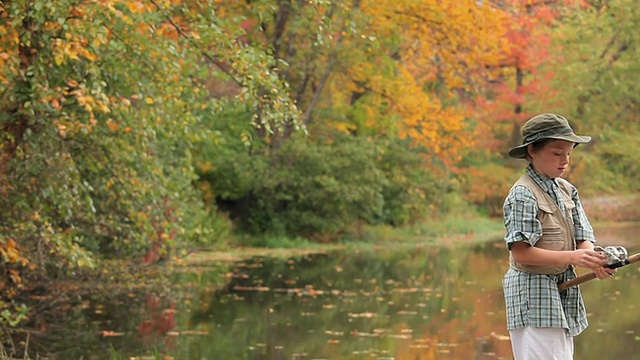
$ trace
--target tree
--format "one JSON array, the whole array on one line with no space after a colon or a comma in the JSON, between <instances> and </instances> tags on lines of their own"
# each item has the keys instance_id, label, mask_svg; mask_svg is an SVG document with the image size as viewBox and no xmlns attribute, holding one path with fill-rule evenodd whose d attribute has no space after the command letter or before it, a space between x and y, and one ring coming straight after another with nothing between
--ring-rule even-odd
<instances>
[{"instance_id":1,"label":"tree","mask_svg":"<svg viewBox=\"0 0 640 360\"><path fill-rule=\"evenodd\" d=\"M62 276L75 267L92 265L105 256L152 261L168 256L169 250L199 239L208 241L207 214L192 184L196 177L191 160L193 142L212 135L197 126L201 118L217 111L225 104L241 101L251 105L255 121L275 128L295 121L299 114L280 78L270 73L274 58L267 53L233 39L234 24L220 21L203 3L115 1L93 2L28 0L3 2L0 7L0 204L4 210L0 224L0 271L9 274L29 273L42 277ZM20 276L14 276L0 283L0 290L5 298L25 285ZM236 85L231 93L214 98L215 90L206 86L215 79Z\"/></svg>"},{"instance_id":2,"label":"tree","mask_svg":"<svg viewBox=\"0 0 640 360\"><path fill-rule=\"evenodd\" d=\"M563 47L562 60L551 65L557 69L554 84L559 90L556 97L543 102L547 106L553 106L566 113L569 119L576 119L578 130L593 136L593 142L582 151L583 159L571 169L576 173L588 169L590 173L598 173L597 177L589 178L581 177L581 181L588 181L592 192L599 191L613 192L638 190L636 178L640 173L635 153L640 147L637 135L640 131L637 111L640 101L635 74L640 70L638 55L640 39L636 30L640 22L640 12L632 1L591 1L578 4L566 11L554 40Z\"/></svg>"}]
</instances>

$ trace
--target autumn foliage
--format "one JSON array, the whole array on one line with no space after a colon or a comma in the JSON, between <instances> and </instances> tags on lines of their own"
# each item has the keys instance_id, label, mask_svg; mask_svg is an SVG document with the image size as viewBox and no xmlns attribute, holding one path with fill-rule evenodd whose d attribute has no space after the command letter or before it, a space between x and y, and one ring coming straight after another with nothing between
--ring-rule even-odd
<instances>
[{"instance_id":1,"label":"autumn foliage","mask_svg":"<svg viewBox=\"0 0 640 360\"><path fill-rule=\"evenodd\" d=\"M535 112L559 111L595 137L592 145L581 147L569 176L579 179L588 172L601 175L601 180L585 181L591 191L637 191L640 169L633 155L639 149L636 83L638 15L633 2L519 0L499 1L374 0L244 1L9 0L0 3L0 231L0 310L39 282L75 276L77 269L96 267L107 257L152 264L194 247L226 244L232 229L267 235L332 241L361 231L364 225L407 226L457 211L448 201L498 216L505 187L523 166L505 158L506 149L518 143L521 123Z\"/></svg>"}]
</instances>

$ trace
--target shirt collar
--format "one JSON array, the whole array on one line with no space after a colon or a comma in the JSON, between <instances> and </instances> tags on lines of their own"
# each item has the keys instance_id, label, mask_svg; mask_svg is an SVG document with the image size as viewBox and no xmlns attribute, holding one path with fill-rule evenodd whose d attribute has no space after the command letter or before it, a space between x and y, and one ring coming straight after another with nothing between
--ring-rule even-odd
<instances>
[{"instance_id":1,"label":"shirt collar","mask_svg":"<svg viewBox=\"0 0 640 360\"><path fill-rule=\"evenodd\" d=\"M534 170L530 163L526 169L526 172L534 182L538 184L544 191L548 192L552 192L552 185L556 184L554 179L545 176L539 173Z\"/></svg>"}]
</instances>

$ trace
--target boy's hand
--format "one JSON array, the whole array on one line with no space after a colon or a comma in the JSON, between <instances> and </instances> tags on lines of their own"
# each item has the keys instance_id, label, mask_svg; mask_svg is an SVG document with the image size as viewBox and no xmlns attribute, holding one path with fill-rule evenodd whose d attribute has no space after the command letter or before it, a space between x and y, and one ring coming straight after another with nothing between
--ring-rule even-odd
<instances>
[{"instance_id":1,"label":"boy's hand","mask_svg":"<svg viewBox=\"0 0 640 360\"><path fill-rule=\"evenodd\" d=\"M595 251L591 249L578 249L573 251L573 259L572 263L577 266L590 269L595 271L598 269L604 269L603 267L607 262L605 255L601 252Z\"/></svg>"},{"instance_id":2,"label":"boy's hand","mask_svg":"<svg viewBox=\"0 0 640 360\"><path fill-rule=\"evenodd\" d=\"M608 278L612 276L616 273L616 269L611 269L603 267L599 267L592 270L598 279L604 279Z\"/></svg>"}]
</instances>

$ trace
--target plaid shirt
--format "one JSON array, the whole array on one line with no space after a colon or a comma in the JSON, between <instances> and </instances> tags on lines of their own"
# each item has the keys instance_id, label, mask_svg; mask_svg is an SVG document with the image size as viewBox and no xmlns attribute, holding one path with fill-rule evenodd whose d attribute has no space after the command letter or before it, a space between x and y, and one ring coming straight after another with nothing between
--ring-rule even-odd
<instances>
[{"instance_id":1,"label":"plaid shirt","mask_svg":"<svg viewBox=\"0 0 640 360\"><path fill-rule=\"evenodd\" d=\"M585 308L579 287L572 287L560 293L557 288L558 284L576 276L574 269L571 265L565 272L553 275L527 273L510 268L503 277L503 284L507 313L507 328L511 330L526 327L557 327L566 329L570 336L579 335L588 325ZM516 186L509 192L503 207L506 232L505 240L509 249L514 242L523 241L534 247L542 235L542 226L537 219L538 207L536 199L531 191L523 186ZM573 219L576 240L585 240L595 242L594 232L581 205L576 187L571 186L571 196L576 206L571 215ZM557 197L552 189L554 180L540 175L529 165L525 171L533 180L557 202Z\"/></svg>"}]
</instances>

